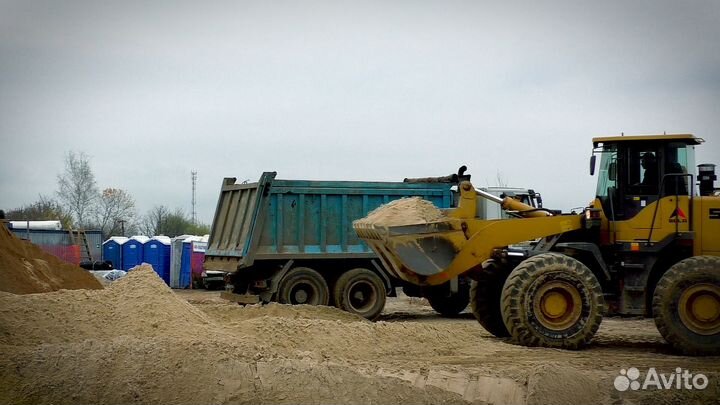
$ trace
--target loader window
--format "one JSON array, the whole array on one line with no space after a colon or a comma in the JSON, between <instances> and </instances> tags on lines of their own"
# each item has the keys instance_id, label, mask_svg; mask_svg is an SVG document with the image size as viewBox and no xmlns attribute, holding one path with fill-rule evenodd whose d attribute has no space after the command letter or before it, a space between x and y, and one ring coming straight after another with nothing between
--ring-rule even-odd
<instances>
[{"instance_id":1,"label":"loader window","mask_svg":"<svg viewBox=\"0 0 720 405\"><path fill-rule=\"evenodd\" d=\"M601 153L601 158L598 176L597 196L601 201L604 207L609 203L609 199L611 192L617 188L617 150L613 148L604 150Z\"/></svg>"},{"instance_id":2,"label":"loader window","mask_svg":"<svg viewBox=\"0 0 720 405\"><path fill-rule=\"evenodd\" d=\"M685 144L673 143L666 147L664 168L666 176L664 180L663 195L687 195L689 190L688 186L689 178L686 176L676 176L676 174L687 174L689 165L694 165L694 162L689 162L693 156L693 150L687 151L692 147Z\"/></svg>"},{"instance_id":3,"label":"loader window","mask_svg":"<svg viewBox=\"0 0 720 405\"><path fill-rule=\"evenodd\" d=\"M658 195L659 179L659 162L657 149L653 148L628 148L628 186L631 194L644 195Z\"/></svg>"}]
</instances>

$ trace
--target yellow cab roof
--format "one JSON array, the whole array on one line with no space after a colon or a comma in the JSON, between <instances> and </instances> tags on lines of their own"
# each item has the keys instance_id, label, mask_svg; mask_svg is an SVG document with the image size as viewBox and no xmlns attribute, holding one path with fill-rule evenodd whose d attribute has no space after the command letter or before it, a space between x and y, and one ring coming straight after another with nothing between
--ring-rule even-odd
<instances>
[{"instance_id":1,"label":"yellow cab roof","mask_svg":"<svg viewBox=\"0 0 720 405\"><path fill-rule=\"evenodd\" d=\"M598 137L592 139L594 147L596 147L601 143L629 142L630 141L661 141L659 142L675 141L684 142L690 144L697 145L705 141L704 139L696 137L691 134L665 134L661 135L638 135L620 136Z\"/></svg>"}]
</instances>

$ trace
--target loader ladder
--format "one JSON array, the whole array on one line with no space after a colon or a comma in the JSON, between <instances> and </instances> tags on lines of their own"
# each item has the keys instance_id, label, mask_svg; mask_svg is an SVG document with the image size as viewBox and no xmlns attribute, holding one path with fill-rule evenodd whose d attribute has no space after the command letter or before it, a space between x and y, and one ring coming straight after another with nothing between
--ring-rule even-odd
<instances>
[{"instance_id":1,"label":"loader ladder","mask_svg":"<svg viewBox=\"0 0 720 405\"><path fill-rule=\"evenodd\" d=\"M87 240L87 236L84 230L74 230L70 229L69 232L71 243L80 247L80 261L93 261L91 251Z\"/></svg>"}]
</instances>

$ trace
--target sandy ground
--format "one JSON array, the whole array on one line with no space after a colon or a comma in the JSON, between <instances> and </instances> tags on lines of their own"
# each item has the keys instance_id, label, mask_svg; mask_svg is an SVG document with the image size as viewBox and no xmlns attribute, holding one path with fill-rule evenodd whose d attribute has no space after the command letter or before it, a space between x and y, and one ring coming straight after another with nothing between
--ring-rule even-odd
<instances>
[{"instance_id":1,"label":"sandy ground","mask_svg":"<svg viewBox=\"0 0 720 405\"><path fill-rule=\"evenodd\" d=\"M350 353L342 347L336 348L322 344L322 336L317 336L301 348L308 352L364 368L366 372L402 378L416 386L434 386L458 394L466 401L476 403L607 403L617 404L716 403L720 402L720 357L688 357L674 354L658 332L652 320L639 318L605 318L591 348L577 351L519 347L491 335L480 326L468 310L456 318L442 318L422 299L401 295L396 298L389 298L386 307L375 326L383 330L374 336L362 336L349 329L347 339L357 341L368 337L368 345L377 344L377 350L360 350ZM708 387L702 390L659 390L652 388L619 392L613 384L620 371L632 367L641 370L640 383L651 367L669 377L678 367L709 377ZM252 307L239 310L223 302L216 291L194 290L175 290L176 294L219 321L229 325ZM434 331L435 335L419 337L419 331Z\"/></svg>"},{"instance_id":2,"label":"sandy ground","mask_svg":"<svg viewBox=\"0 0 720 405\"><path fill-rule=\"evenodd\" d=\"M720 394L720 357L693 358L673 355L649 320L605 319L593 346L581 351L521 347L491 336L467 313L451 319L438 317L424 300L405 297L391 298L379 321L374 323L331 307L288 306L276 304L244 307L221 300L218 293L201 290L171 291L150 268L137 269L102 290L70 290L24 295L0 293L0 403L101 403L105 404L150 403L174 404L197 403L240 404L260 403L417 404L550 404L581 403L630 404L716 403ZM654 389L620 392L613 387L621 369L638 368L644 377L650 367L669 375L679 368L706 375L709 384L704 390Z\"/></svg>"}]
</instances>

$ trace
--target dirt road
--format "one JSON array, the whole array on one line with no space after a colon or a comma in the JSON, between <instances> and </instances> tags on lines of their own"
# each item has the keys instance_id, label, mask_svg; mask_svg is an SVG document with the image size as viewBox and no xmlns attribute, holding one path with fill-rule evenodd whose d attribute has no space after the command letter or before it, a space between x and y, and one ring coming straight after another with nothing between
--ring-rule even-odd
<instances>
[{"instance_id":1,"label":"dirt road","mask_svg":"<svg viewBox=\"0 0 720 405\"><path fill-rule=\"evenodd\" d=\"M433 311L424 299L402 297L390 298L378 322L372 325L360 320L330 325L320 324L304 332L304 338L275 336L269 340L276 345L284 345L283 341L297 350L310 353L320 359L329 359L362 368L366 373L399 377L419 387L434 386L460 395L469 402L484 403L633 403L646 404L669 403L717 403L720 393L720 357L698 358L674 355L659 333L651 319L605 318L592 347L579 351L519 347L494 337L484 330L468 311L455 318L443 318ZM708 387L702 390L675 389L659 390L652 384L645 389L618 391L613 384L620 371L636 367L642 374L638 381L642 384L651 367L669 379L678 367L695 374L701 373L708 377ZM283 307L279 305L240 309L222 302L217 292L184 290L175 292L218 321L231 327L243 328L246 324L238 321L254 311L265 317ZM298 311L291 321L285 319L281 324L305 325L310 314ZM274 327L264 324L272 321L267 317L255 324L261 330L273 331Z\"/></svg>"},{"instance_id":2,"label":"dirt road","mask_svg":"<svg viewBox=\"0 0 720 405\"><path fill-rule=\"evenodd\" d=\"M105 404L150 403L287 404L291 403L386 404L540 404L589 403L622 404L716 403L720 392L720 357L693 358L673 355L655 330L652 321L605 319L594 345L582 352L520 347L490 336L468 313L452 319L439 318L423 300L404 297L390 299L380 321L371 322L331 307L287 306L276 304L243 307L220 300L218 292L170 290L148 266L134 271L102 290L65 290L38 294L18 295L0 292L0 403L100 403ZM633 389L633 382L642 383L652 367L674 385L676 368L704 377L705 389ZM619 375L622 369L633 381ZM614 388L617 377L621 390Z\"/></svg>"}]
</instances>

